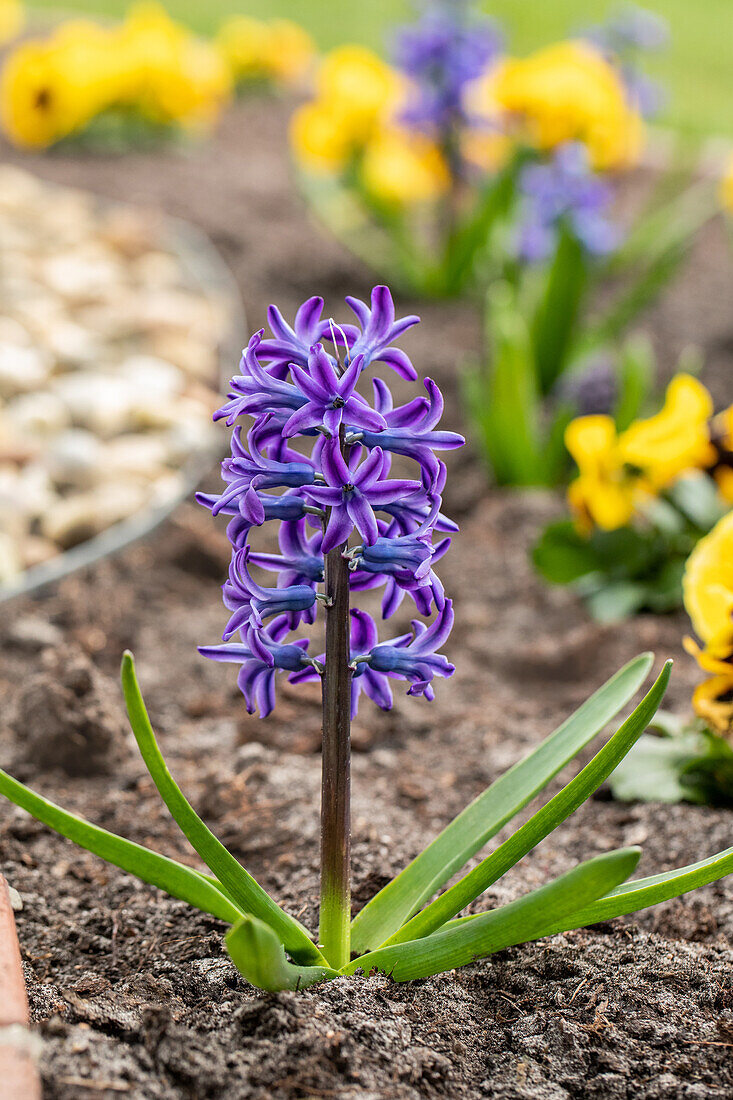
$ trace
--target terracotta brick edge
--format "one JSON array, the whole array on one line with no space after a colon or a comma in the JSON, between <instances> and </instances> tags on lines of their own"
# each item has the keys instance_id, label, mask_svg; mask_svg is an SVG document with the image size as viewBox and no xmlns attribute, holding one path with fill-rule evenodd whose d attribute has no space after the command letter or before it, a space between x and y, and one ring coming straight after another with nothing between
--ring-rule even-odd
<instances>
[{"instance_id":1,"label":"terracotta brick edge","mask_svg":"<svg viewBox=\"0 0 733 1100\"><path fill-rule=\"evenodd\" d=\"M23 1040L28 1037L29 1011L16 928L7 885L4 878L0 874L0 1087L3 1096L17 1100L41 1100L41 1089L39 1076L34 1062Z\"/></svg>"}]
</instances>

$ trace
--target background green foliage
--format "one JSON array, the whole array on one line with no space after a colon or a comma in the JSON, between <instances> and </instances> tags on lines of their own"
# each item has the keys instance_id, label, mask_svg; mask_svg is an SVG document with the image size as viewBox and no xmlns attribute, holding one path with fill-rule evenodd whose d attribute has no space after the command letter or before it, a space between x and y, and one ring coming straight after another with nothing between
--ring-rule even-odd
<instances>
[{"instance_id":1,"label":"background green foliage","mask_svg":"<svg viewBox=\"0 0 733 1100\"><path fill-rule=\"evenodd\" d=\"M690 135L720 134L733 137L733 123L730 110L730 74L733 69L733 0L644 0L644 6L664 16L672 26L672 47L662 56L649 58L646 68L669 88L670 98L664 120ZM205 0L164 0L170 13L202 31L212 31L223 16L236 12L262 17L287 16L307 26L322 46L329 47L346 40L361 41L378 48L383 48L391 25L411 12L410 0L369 0L368 4L351 0ZM616 0L605 0L593 6L582 0L483 0L486 10L501 20L508 29L512 45L518 52L542 45L594 20L599 20L609 8L617 7ZM64 9L121 15L130 0L64 0ZM57 14L62 6L41 0L30 0L32 6Z\"/></svg>"}]
</instances>

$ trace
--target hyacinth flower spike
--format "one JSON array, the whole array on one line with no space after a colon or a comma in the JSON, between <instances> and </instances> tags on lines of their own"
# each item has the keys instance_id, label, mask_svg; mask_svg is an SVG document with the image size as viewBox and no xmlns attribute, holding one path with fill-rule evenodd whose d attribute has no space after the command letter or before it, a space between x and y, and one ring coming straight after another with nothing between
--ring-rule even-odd
<instances>
[{"instance_id":1,"label":"hyacinth flower spike","mask_svg":"<svg viewBox=\"0 0 733 1100\"><path fill-rule=\"evenodd\" d=\"M422 479L411 481L390 477L391 453L379 445L379 435L409 429L415 416L426 447L441 400L436 391L399 411L380 387L372 411L386 421L373 442L346 443L347 413L332 438L324 422L299 434L304 456L283 440L281 426L312 399L294 382L276 376L283 346L263 351L259 333L245 358L248 373L232 385L232 400L223 412L230 421L246 409L256 422L245 443L237 432L222 470L226 486L218 510L228 516L233 559L222 597L231 614L222 645L201 647L206 658L239 665L239 683L249 712L271 713L279 674L296 684L321 680L323 716L321 824L321 903L317 942L297 920L284 911L211 832L178 788L161 754L141 696L131 655L123 657L122 683L130 721L148 771L170 812L208 870L202 873L68 814L0 771L0 792L47 824L101 857L230 924L226 948L243 977L264 990L298 989L335 978L379 971L400 980L425 977L487 956L510 945L631 912L713 880L733 869L733 849L692 866L623 885L638 861L638 850L622 850L592 859L512 903L460 919L458 914L537 844L605 781L653 718L669 678L668 664L637 708L577 775L513 834L460 879L455 874L621 711L644 681L652 660L644 654L619 672L547 740L480 796L351 921L350 884L350 721L365 697L386 710L392 705L392 680L407 682L409 695L432 700L437 680L451 676L455 668L443 652L455 613L431 567L449 540L432 547L433 532L452 526L440 513L446 466L417 453ZM390 362L389 343L398 328L390 295L375 287L371 307L357 307L361 333L350 338L345 364L326 358L339 385L358 354L370 362ZM352 594L371 583L384 583L387 613L399 592L408 591L421 612L437 608L431 623L413 622L411 631L380 643L375 620L350 604ZM283 344L308 336L307 354L294 364L312 377L311 347L321 325L320 301L311 299L288 331L275 319L274 331ZM262 506L261 517L285 520L279 534L279 554L252 551L251 493ZM320 607L325 617L324 655L311 659L307 638L289 632L310 623ZM278 573L279 587L262 587L249 574L252 564ZM348 548L354 529L362 536L359 547Z\"/></svg>"}]
</instances>

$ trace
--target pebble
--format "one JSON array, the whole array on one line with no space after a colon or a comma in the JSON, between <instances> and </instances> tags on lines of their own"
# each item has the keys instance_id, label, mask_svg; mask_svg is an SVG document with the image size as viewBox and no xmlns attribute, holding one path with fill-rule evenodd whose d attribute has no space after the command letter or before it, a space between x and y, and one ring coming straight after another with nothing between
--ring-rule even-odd
<instances>
[{"instance_id":1,"label":"pebble","mask_svg":"<svg viewBox=\"0 0 733 1100\"><path fill-rule=\"evenodd\" d=\"M34 651L61 645L64 639L63 631L57 626L46 619L33 616L26 616L18 619L13 623L8 632L8 641L14 645L23 649Z\"/></svg>"},{"instance_id":2,"label":"pebble","mask_svg":"<svg viewBox=\"0 0 733 1100\"><path fill-rule=\"evenodd\" d=\"M144 510L161 506L181 494L184 468L195 456L212 453L221 439L210 419L219 400L218 355L231 323L230 306L219 292L205 290L191 281L190 264L170 247L171 231L162 215L100 200L82 191L46 183L19 168L4 165L0 167L0 586L16 581L20 573Z\"/></svg>"}]
</instances>

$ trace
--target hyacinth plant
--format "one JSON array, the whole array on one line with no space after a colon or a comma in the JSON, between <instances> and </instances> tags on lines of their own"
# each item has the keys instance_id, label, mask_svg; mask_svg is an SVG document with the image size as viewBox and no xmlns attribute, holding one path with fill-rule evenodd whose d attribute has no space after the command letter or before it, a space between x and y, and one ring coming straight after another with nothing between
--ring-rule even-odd
<instances>
[{"instance_id":1,"label":"hyacinth plant","mask_svg":"<svg viewBox=\"0 0 733 1100\"><path fill-rule=\"evenodd\" d=\"M651 722L669 681L670 661L637 707L583 769L497 847L444 891L445 884L551 781L627 704L648 676L653 656L643 653L620 670L539 746L486 789L352 919L350 899L350 720L364 694L384 709L392 704L392 681L408 683L408 695L433 699L435 680L455 672L442 650L453 622L453 609L432 566L447 548L448 536L433 544L433 534L456 531L440 510L446 468L436 453L462 444L460 435L437 428L443 405L437 386L426 379L427 395L396 406L384 380L373 377L371 402L356 388L364 373L385 364L407 380L417 379L411 360L394 343L418 318L397 319L389 289L376 286L369 304L350 298L356 325L322 320L322 299L308 299L290 325L273 306L269 315L272 336L257 332L250 341L219 417L234 427L231 457L223 462L224 492L200 500L214 512L228 514L233 563L223 591L229 618L221 645L202 647L204 656L240 665L239 682L248 710L272 711L278 672L293 681L321 680L323 701L323 761L320 925L317 938L280 906L212 834L179 789L162 758L140 692L131 654L123 656L122 684L130 722L146 766L167 807L208 870L201 872L73 816L0 771L0 793L77 844L228 924L226 947L243 977L264 990L299 989L338 977L383 972L399 982L429 976L475 961L509 946L635 911L719 878L733 869L733 848L672 872L627 882L640 857L636 847L594 857L508 904L470 915L459 915L556 828L604 782ZM353 594L383 586L382 615L388 621L406 596L430 621L380 643L375 619L350 603ZM279 554L253 551L249 540L268 520L279 524ZM311 657L304 633L321 607L325 616L325 652ZM392 455L413 460L415 478L391 477ZM268 588L252 577L252 568L278 572L278 585ZM252 418L244 437L240 417Z\"/></svg>"}]
</instances>

